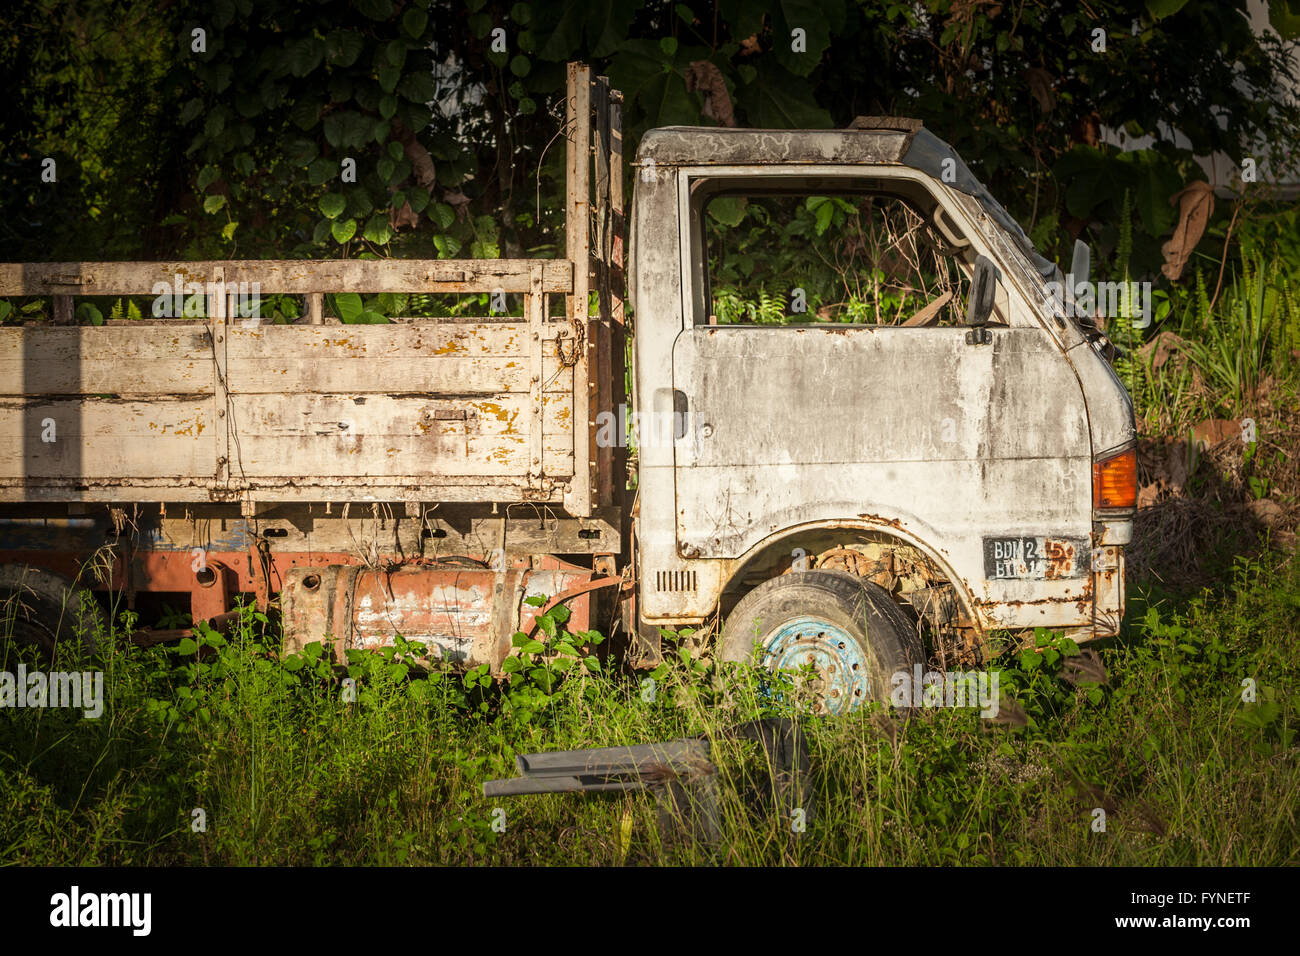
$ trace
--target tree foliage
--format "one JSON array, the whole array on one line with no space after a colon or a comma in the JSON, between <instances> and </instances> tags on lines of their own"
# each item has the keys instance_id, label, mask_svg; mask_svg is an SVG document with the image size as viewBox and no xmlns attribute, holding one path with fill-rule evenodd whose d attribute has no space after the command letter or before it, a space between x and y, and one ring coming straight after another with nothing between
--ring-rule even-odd
<instances>
[{"instance_id":1,"label":"tree foliage","mask_svg":"<svg viewBox=\"0 0 1300 956\"><path fill-rule=\"evenodd\" d=\"M6 148L0 171L3 258L546 255L558 249L562 210L564 62L585 59L624 93L628 154L644 131L659 125L717 123L719 90L702 88L696 70L716 71L738 126L791 128L844 126L861 114L916 116L953 145L1050 254L1090 228L1103 249L1114 246L1125 192L1135 213L1133 266L1150 272L1176 216L1168 197L1200 174L1194 155L1281 160L1300 130L1296 109L1278 91L1289 67L1283 39L1253 32L1242 0L1096 0L1085 7L1053 2L778 0L654 3L643 0L436 0L236 0L158 5L140 0L15 0L0 17L0 70L10 97L0 128ZM1297 0L1273 0L1273 26L1292 39L1300 20ZM1149 148L1125 153L1101 140L1101 127L1156 139ZM40 161L58 159L58 183L42 183Z\"/></svg>"}]
</instances>

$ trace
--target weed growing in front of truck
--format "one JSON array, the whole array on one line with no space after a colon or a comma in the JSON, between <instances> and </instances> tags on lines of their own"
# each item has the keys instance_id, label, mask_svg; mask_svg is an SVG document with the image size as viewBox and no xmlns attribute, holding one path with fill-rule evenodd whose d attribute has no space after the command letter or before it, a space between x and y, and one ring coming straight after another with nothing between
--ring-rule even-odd
<instances>
[{"instance_id":1,"label":"weed growing in front of truck","mask_svg":"<svg viewBox=\"0 0 1300 956\"><path fill-rule=\"evenodd\" d=\"M546 644L520 631L512 636L512 647L516 650L502 663L502 671L506 675L507 687L503 697L504 712L515 719L525 722L531 721L537 712L550 704L560 680L569 673L599 673L600 661L590 653L604 641L604 636L595 630L573 633L563 627L570 617L570 610L561 603L534 617L535 625L548 639ZM529 596L524 603L540 608L545 606L547 599L541 596ZM480 683L486 679L486 665L482 665Z\"/></svg>"}]
</instances>

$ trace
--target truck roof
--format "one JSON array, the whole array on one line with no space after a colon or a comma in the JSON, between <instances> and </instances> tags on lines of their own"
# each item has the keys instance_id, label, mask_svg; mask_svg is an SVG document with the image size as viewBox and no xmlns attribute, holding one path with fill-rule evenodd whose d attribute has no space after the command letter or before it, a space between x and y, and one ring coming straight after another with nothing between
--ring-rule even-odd
<instances>
[{"instance_id":1,"label":"truck roof","mask_svg":"<svg viewBox=\"0 0 1300 956\"><path fill-rule=\"evenodd\" d=\"M917 130L921 128L919 121L905 120L912 128L887 128L832 130L798 130L676 126L649 130L642 138L637 154L638 164L652 161L657 165L733 165L877 163L898 163L906 153Z\"/></svg>"}]
</instances>

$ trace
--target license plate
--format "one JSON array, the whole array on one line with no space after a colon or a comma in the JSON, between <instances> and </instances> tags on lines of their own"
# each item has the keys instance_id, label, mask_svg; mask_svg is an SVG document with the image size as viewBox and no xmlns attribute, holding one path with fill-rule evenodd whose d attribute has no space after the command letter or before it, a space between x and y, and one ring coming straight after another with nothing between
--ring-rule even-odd
<instances>
[{"instance_id":1,"label":"license plate","mask_svg":"<svg viewBox=\"0 0 1300 956\"><path fill-rule=\"evenodd\" d=\"M1083 577L1090 571L1090 546L1085 539L1047 536L1035 537L1007 537L983 538L985 574L989 580L1053 580Z\"/></svg>"}]
</instances>

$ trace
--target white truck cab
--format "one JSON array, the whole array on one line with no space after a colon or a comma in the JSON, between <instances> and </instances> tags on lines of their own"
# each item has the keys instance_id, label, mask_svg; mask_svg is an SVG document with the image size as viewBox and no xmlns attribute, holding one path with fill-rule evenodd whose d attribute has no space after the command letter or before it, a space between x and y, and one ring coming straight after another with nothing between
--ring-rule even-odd
<instances>
[{"instance_id":1,"label":"white truck cab","mask_svg":"<svg viewBox=\"0 0 1300 956\"><path fill-rule=\"evenodd\" d=\"M640 409L679 420L671 441L644 441L639 449L636 556L642 632L722 620L723 657L816 663L840 701L873 693L865 683L832 676L910 661L920 647L911 636L863 633L835 616L878 619L877 632L903 626L896 612L908 605L939 634L938 654L978 662L991 632L1055 628L1080 641L1117 633L1124 607L1123 548L1130 540L1135 499L1135 424L1131 399L1105 357L1096 330L1069 320L1046 286L1060 272L1036 254L1022 230L978 182L951 148L912 120L865 118L840 131L666 128L647 132L638 149L632 228L632 299L635 309L635 398ZM880 224L900 209L891 249L905 259L926 256L949 287L911 315L847 322L807 314L785 322L720 321L710 276L728 249L710 249L709 203L728 197L833 197ZM865 583L846 590L846 574Z\"/></svg>"}]
</instances>

